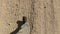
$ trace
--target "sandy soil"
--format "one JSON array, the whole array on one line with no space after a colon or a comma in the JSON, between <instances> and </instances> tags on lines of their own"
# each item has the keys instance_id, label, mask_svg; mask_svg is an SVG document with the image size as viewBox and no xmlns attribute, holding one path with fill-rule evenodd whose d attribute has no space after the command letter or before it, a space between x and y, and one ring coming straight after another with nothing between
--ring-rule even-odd
<instances>
[{"instance_id":1,"label":"sandy soil","mask_svg":"<svg viewBox=\"0 0 60 34\"><path fill-rule=\"evenodd\" d=\"M16 22L17 22L17 20L19 20L22 21L22 17L25 16L27 17L27 22L26 22L27 23L22 26L22 29L17 34L60 34L60 0L0 0L0 34L9 34L13 31L18 27ZM27 25L26 25L27 24Z\"/></svg>"}]
</instances>

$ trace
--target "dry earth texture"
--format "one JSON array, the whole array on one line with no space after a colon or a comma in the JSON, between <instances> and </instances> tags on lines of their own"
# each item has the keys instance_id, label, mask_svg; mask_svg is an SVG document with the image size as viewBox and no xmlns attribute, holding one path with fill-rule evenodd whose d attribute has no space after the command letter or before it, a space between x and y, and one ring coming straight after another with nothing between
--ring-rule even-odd
<instances>
[{"instance_id":1,"label":"dry earth texture","mask_svg":"<svg viewBox=\"0 0 60 34\"><path fill-rule=\"evenodd\" d=\"M25 16L27 17L27 21L26 24L23 25L21 30L17 33L15 34L60 34L60 0L0 0L0 34L10 34L12 32L18 27L16 21L18 20L22 21L22 17Z\"/></svg>"}]
</instances>

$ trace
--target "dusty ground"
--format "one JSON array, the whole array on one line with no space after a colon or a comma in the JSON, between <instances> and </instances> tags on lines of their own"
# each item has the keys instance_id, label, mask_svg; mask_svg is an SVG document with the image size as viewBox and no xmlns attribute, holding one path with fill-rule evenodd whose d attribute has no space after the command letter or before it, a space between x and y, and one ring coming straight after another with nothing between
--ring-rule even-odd
<instances>
[{"instance_id":1,"label":"dusty ground","mask_svg":"<svg viewBox=\"0 0 60 34\"><path fill-rule=\"evenodd\" d=\"M23 25L22 28L17 34L60 34L60 0L0 0L0 34L9 34L17 28L17 24L16 21L18 20L22 20L22 17L25 16L26 16L28 21L27 20L26 24ZM26 25L28 22L28 26ZM33 26L33 27L32 28L32 26Z\"/></svg>"}]
</instances>

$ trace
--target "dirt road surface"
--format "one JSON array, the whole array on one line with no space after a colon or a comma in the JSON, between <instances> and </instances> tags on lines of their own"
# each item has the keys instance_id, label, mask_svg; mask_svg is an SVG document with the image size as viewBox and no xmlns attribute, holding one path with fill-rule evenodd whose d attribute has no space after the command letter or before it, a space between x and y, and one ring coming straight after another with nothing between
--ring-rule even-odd
<instances>
[{"instance_id":1,"label":"dirt road surface","mask_svg":"<svg viewBox=\"0 0 60 34\"><path fill-rule=\"evenodd\" d=\"M27 21L26 24L23 25L21 30L17 33L15 34L60 34L60 0L0 0L0 34L9 34L15 30L18 26L17 25L19 24L15 23L19 20L22 21L22 17L25 16L27 17Z\"/></svg>"}]
</instances>

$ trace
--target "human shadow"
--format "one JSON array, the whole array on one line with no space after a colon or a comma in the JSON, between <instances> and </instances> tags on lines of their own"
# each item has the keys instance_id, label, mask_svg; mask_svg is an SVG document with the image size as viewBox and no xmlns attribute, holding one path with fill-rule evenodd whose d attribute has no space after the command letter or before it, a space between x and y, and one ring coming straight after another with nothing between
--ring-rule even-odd
<instances>
[{"instance_id":1,"label":"human shadow","mask_svg":"<svg viewBox=\"0 0 60 34\"><path fill-rule=\"evenodd\" d=\"M15 31L14 31L9 34L15 34L20 31L18 30L21 30L21 26L26 23L27 19L24 15L22 20L24 21L20 21L18 20L17 22L18 26Z\"/></svg>"}]
</instances>

